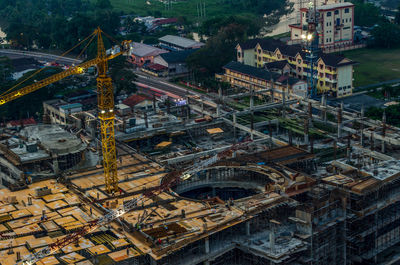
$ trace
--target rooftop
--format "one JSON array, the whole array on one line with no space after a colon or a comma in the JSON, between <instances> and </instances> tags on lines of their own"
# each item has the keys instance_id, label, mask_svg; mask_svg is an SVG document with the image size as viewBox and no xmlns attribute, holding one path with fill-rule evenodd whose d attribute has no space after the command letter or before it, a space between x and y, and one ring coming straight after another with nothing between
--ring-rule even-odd
<instances>
[{"instance_id":1,"label":"rooftop","mask_svg":"<svg viewBox=\"0 0 400 265\"><path fill-rule=\"evenodd\" d=\"M189 50L177 51L161 54L159 55L168 63L184 63L186 60L188 56L189 56L196 51L198 50L196 49L191 49Z\"/></svg>"},{"instance_id":2,"label":"rooftop","mask_svg":"<svg viewBox=\"0 0 400 265\"><path fill-rule=\"evenodd\" d=\"M264 69L251 66L247 65L237 62L230 62L224 66L223 67L223 68L238 72L252 76L265 80L277 79L280 75L279 74L270 72Z\"/></svg>"},{"instance_id":3,"label":"rooftop","mask_svg":"<svg viewBox=\"0 0 400 265\"><path fill-rule=\"evenodd\" d=\"M347 7L351 7L355 5L352 3L346 2L342 2L344 3L337 3L325 5L319 6L316 8L320 11L334 9Z\"/></svg>"},{"instance_id":4,"label":"rooftop","mask_svg":"<svg viewBox=\"0 0 400 265\"><path fill-rule=\"evenodd\" d=\"M39 141L41 145L55 154L60 155L81 151L86 148L86 144L82 143L81 139L74 135L66 131L57 125L39 125L33 126L26 127L22 130L21 130L20 134L25 137L30 141Z\"/></svg>"},{"instance_id":5,"label":"rooftop","mask_svg":"<svg viewBox=\"0 0 400 265\"><path fill-rule=\"evenodd\" d=\"M158 41L174 45L185 49L190 48L196 48L200 47L204 45L204 43L198 42L191 39L186 38L172 35L167 35L158 39L160 40Z\"/></svg>"},{"instance_id":6,"label":"rooftop","mask_svg":"<svg viewBox=\"0 0 400 265\"><path fill-rule=\"evenodd\" d=\"M130 96L123 101L123 105L124 104L130 107L133 107L142 102L146 100L153 100L149 97L144 95L142 95L135 94Z\"/></svg>"},{"instance_id":7,"label":"rooftop","mask_svg":"<svg viewBox=\"0 0 400 265\"><path fill-rule=\"evenodd\" d=\"M141 43L136 42L132 42L131 44L131 48L130 52L131 54L139 57L152 56L156 56L162 53L167 53L167 51L157 48L153 46Z\"/></svg>"},{"instance_id":8,"label":"rooftop","mask_svg":"<svg viewBox=\"0 0 400 265\"><path fill-rule=\"evenodd\" d=\"M298 53L305 61L306 57L306 53L303 50L302 46L297 44L293 45L288 45L278 40L272 39L252 39L245 42L237 44L243 50L254 49L259 45L264 51L268 51L274 53L278 48L282 55L290 57L295 57ZM321 53L319 58L322 59L326 65L334 67L338 67L357 63L340 55Z\"/></svg>"}]
</instances>

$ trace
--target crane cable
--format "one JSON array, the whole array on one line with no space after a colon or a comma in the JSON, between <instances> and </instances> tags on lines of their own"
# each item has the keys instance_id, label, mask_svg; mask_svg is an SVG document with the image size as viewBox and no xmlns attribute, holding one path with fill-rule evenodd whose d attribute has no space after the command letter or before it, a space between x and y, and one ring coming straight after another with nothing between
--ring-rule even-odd
<instances>
[{"instance_id":1,"label":"crane cable","mask_svg":"<svg viewBox=\"0 0 400 265\"><path fill-rule=\"evenodd\" d=\"M5 94L19 86L28 80L42 71L48 67L44 67L35 72L31 75L17 84L0 94L0 96L4 96ZM92 33L80 42L70 49L59 56L59 58L63 57L73 50L79 46L84 42L90 38L91 36L95 34L95 32ZM57 60L53 61L54 62Z\"/></svg>"},{"instance_id":2,"label":"crane cable","mask_svg":"<svg viewBox=\"0 0 400 265\"><path fill-rule=\"evenodd\" d=\"M78 59L88 47L94 39L96 36L96 34L93 34L92 38L91 38L84 48L82 50L78 56L75 58Z\"/></svg>"}]
</instances>

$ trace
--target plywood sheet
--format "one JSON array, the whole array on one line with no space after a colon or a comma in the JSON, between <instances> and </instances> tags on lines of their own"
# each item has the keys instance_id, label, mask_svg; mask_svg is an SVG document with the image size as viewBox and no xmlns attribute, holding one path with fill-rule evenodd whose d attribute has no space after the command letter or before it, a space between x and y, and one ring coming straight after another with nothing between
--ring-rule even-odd
<instances>
[{"instance_id":1,"label":"plywood sheet","mask_svg":"<svg viewBox=\"0 0 400 265\"><path fill-rule=\"evenodd\" d=\"M99 255L110 252L110 251L107 247L102 244L100 245L98 245L87 249L94 255Z\"/></svg>"},{"instance_id":2,"label":"plywood sheet","mask_svg":"<svg viewBox=\"0 0 400 265\"><path fill-rule=\"evenodd\" d=\"M75 263L85 259L84 257L75 252L72 252L64 256L60 257L60 259L61 259L68 264L75 264Z\"/></svg>"},{"instance_id":3,"label":"plywood sheet","mask_svg":"<svg viewBox=\"0 0 400 265\"><path fill-rule=\"evenodd\" d=\"M68 206L68 205L65 201L61 200L56 200L58 201L54 201L50 203L46 204L46 208L47 207L52 210L54 210Z\"/></svg>"},{"instance_id":4,"label":"plywood sheet","mask_svg":"<svg viewBox=\"0 0 400 265\"><path fill-rule=\"evenodd\" d=\"M109 257L113 259L113 260L117 262L128 259L129 258L136 257L134 256L139 256L139 253L135 250L133 248L129 248L129 251L126 250L128 249L125 249L111 253L108 254Z\"/></svg>"}]
</instances>

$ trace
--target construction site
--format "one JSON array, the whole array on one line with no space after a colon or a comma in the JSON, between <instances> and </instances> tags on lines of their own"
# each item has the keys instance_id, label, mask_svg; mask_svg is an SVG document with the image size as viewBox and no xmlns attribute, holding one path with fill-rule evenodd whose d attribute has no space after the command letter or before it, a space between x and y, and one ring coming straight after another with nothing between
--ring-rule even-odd
<instances>
[{"instance_id":1,"label":"construction site","mask_svg":"<svg viewBox=\"0 0 400 265\"><path fill-rule=\"evenodd\" d=\"M182 88L180 94L168 93L168 99L155 96L132 107L114 103L111 80L107 75L107 61L126 52L127 42L108 54L102 44L102 32L98 28L91 36L99 41L97 57L43 80L0 96L0 106L70 75L81 74L93 64L98 68L97 87L98 109L83 111L78 104L57 100L45 103L43 123L0 128L0 264L48 265L63 264L89 265L94 264L205 265L230 264L397 264L400 239L400 129L386 124L385 114L380 122L366 118L363 109L356 111L342 105L330 105L324 95L319 99L302 98L268 85L262 90L237 88L204 95Z\"/></svg>"}]
</instances>

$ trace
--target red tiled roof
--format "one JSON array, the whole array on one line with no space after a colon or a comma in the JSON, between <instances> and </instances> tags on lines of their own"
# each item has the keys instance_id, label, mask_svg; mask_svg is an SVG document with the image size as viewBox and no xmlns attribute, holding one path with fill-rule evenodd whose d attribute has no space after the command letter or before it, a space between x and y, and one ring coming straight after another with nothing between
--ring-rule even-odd
<instances>
[{"instance_id":1,"label":"red tiled roof","mask_svg":"<svg viewBox=\"0 0 400 265\"><path fill-rule=\"evenodd\" d=\"M168 24L177 23L178 19L177 21L177 18L167 18L163 19L160 19L154 22L155 25L163 25Z\"/></svg>"},{"instance_id":2,"label":"red tiled roof","mask_svg":"<svg viewBox=\"0 0 400 265\"><path fill-rule=\"evenodd\" d=\"M152 70L158 71L161 70L167 69L167 67L159 64L150 64L146 67Z\"/></svg>"},{"instance_id":3,"label":"red tiled roof","mask_svg":"<svg viewBox=\"0 0 400 265\"><path fill-rule=\"evenodd\" d=\"M7 123L7 125L13 127L22 125L21 124L21 122L24 126L27 125L33 125L37 124L33 117L29 118L20 120L14 120Z\"/></svg>"},{"instance_id":4,"label":"red tiled roof","mask_svg":"<svg viewBox=\"0 0 400 265\"><path fill-rule=\"evenodd\" d=\"M145 100L151 100L151 98L147 97L148 96L134 94L124 100L123 103L124 104L128 106L133 107L138 104L144 101Z\"/></svg>"}]
</instances>

